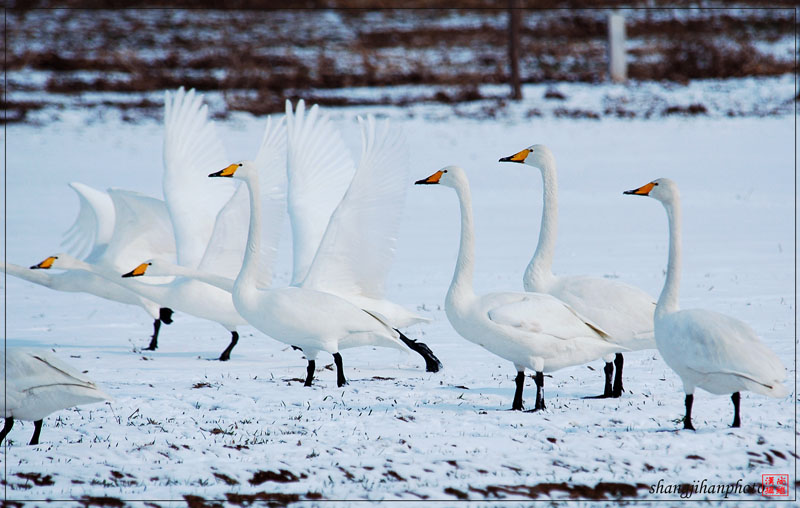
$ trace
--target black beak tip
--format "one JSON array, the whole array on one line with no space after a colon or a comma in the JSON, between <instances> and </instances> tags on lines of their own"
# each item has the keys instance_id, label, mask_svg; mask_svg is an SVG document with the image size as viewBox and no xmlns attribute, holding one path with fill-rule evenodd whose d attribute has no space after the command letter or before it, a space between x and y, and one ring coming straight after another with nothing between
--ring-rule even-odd
<instances>
[{"instance_id":1,"label":"black beak tip","mask_svg":"<svg viewBox=\"0 0 800 508\"><path fill-rule=\"evenodd\" d=\"M627 190L622 193L625 195L636 195L636 189L632 190Z\"/></svg>"},{"instance_id":2,"label":"black beak tip","mask_svg":"<svg viewBox=\"0 0 800 508\"><path fill-rule=\"evenodd\" d=\"M508 157L503 157L498 160L498 162L509 162L511 161L511 157L510 156Z\"/></svg>"},{"instance_id":3,"label":"black beak tip","mask_svg":"<svg viewBox=\"0 0 800 508\"><path fill-rule=\"evenodd\" d=\"M215 172L208 175L208 177L217 177L221 176L221 171L217 171L219 172Z\"/></svg>"},{"instance_id":4,"label":"black beak tip","mask_svg":"<svg viewBox=\"0 0 800 508\"><path fill-rule=\"evenodd\" d=\"M133 271L126 273L120 276L123 278L128 278L133 277Z\"/></svg>"},{"instance_id":5,"label":"black beak tip","mask_svg":"<svg viewBox=\"0 0 800 508\"><path fill-rule=\"evenodd\" d=\"M30 269L37 269L41 268L37 265L34 265L30 266Z\"/></svg>"},{"instance_id":6,"label":"black beak tip","mask_svg":"<svg viewBox=\"0 0 800 508\"><path fill-rule=\"evenodd\" d=\"M415 182L415 185L419 185L428 184L427 179L422 179Z\"/></svg>"}]
</instances>

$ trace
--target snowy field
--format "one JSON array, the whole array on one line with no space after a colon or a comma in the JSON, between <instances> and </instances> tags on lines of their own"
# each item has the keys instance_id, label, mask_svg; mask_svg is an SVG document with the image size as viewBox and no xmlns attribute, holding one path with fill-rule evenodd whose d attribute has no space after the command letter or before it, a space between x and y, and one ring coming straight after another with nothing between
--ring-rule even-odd
<instances>
[{"instance_id":1,"label":"snowy field","mask_svg":"<svg viewBox=\"0 0 800 508\"><path fill-rule=\"evenodd\" d=\"M681 495L650 493L650 485L759 483L764 473L784 473L795 486L794 199L794 118L790 116L580 120L512 115L478 120L443 114L438 106L415 106L412 110L381 108L404 128L412 154L407 204L396 260L387 285L389 298L435 320L405 331L428 344L446 366L439 374L426 373L419 357L377 348L348 350L343 354L349 385L337 389L334 370L320 369L313 388L302 387L306 362L300 354L248 327L228 363L213 361L227 344L228 334L219 325L182 314L162 329L157 352L143 352L153 323L141 309L104 301L89 295L57 292L10 277L5 281L6 345L49 348L87 374L115 398L112 402L61 411L46 419L40 446L27 446L33 425L18 421L2 451L6 500L62 499L89 502L190 500L200 507L216 501L244 505L260 500L311 506L318 500L442 500L445 507L459 500L603 499L658 500L677 506ZM733 414L729 397L696 392L693 416L697 432L679 431L684 408L680 381L653 350L626 354L625 391L621 399L583 400L602 391L602 360L546 375L546 412L511 412L514 366L457 336L442 309L458 249L458 205L452 189L411 185L447 164L462 164L471 179L477 234L476 292L521 289L521 275L536 245L541 213L541 177L534 168L496 162L535 142L549 144L559 162L560 224L554 270L560 274L590 274L638 285L656 298L662 286L667 255L667 216L658 202L621 195L658 177L670 177L680 185L684 208L682 306L713 309L746 320L778 355L789 371L792 396L782 400L742 393L742 429L729 429ZM73 221L79 205L67 182L80 181L98 188L119 187L161 197L161 124L151 120L135 125L112 118L88 122L77 112L44 126L12 125L7 128L6 248L8 262L28 266L60 251L60 237ZM239 113L218 127L232 160L253 156L264 120ZM359 141L355 117L369 108L329 109L355 151ZM278 285L289 279L290 239L283 235ZM528 377L524 399L531 408L536 386ZM730 494L729 499L765 501L759 494ZM721 499L721 494L695 494L692 499ZM332 362L329 356L320 356L318 367Z\"/></svg>"}]
</instances>

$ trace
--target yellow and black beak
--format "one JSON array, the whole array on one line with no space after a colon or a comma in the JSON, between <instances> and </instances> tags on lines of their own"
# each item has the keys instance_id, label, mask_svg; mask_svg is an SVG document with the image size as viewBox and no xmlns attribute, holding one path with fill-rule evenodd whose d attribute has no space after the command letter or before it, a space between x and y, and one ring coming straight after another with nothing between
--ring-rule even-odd
<instances>
[{"instance_id":1,"label":"yellow and black beak","mask_svg":"<svg viewBox=\"0 0 800 508\"><path fill-rule=\"evenodd\" d=\"M58 259L57 256L50 256L38 264L36 265L31 266L30 269L50 269L52 266L55 260Z\"/></svg>"},{"instance_id":2,"label":"yellow and black beak","mask_svg":"<svg viewBox=\"0 0 800 508\"><path fill-rule=\"evenodd\" d=\"M531 151L530 149L525 149L515 154L507 157L500 158L498 162L511 162L524 163Z\"/></svg>"},{"instance_id":3,"label":"yellow and black beak","mask_svg":"<svg viewBox=\"0 0 800 508\"><path fill-rule=\"evenodd\" d=\"M415 182L416 185L425 184L438 184L443 174L443 170L439 170L430 176L424 179L419 180Z\"/></svg>"},{"instance_id":4,"label":"yellow and black beak","mask_svg":"<svg viewBox=\"0 0 800 508\"><path fill-rule=\"evenodd\" d=\"M624 191L623 194L636 195L648 196L656 184L652 182L633 190Z\"/></svg>"},{"instance_id":5,"label":"yellow and black beak","mask_svg":"<svg viewBox=\"0 0 800 508\"><path fill-rule=\"evenodd\" d=\"M131 271L122 275L123 278L126 278L144 275L148 267L152 263L142 263Z\"/></svg>"},{"instance_id":6,"label":"yellow and black beak","mask_svg":"<svg viewBox=\"0 0 800 508\"><path fill-rule=\"evenodd\" d=\"M234 163L219 171L208 175L210 177L233 177L236 171L240 166L240 164Z\"/></svg>"}]
</instances>

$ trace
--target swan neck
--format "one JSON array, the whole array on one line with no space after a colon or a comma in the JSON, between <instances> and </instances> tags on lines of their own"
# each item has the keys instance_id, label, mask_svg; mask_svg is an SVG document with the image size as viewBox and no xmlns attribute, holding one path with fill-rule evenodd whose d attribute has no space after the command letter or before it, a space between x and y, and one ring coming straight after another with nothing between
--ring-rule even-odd
<instances>
[{"instance_id":1,"label":"swan neck","mask_svg":"<svg viewBox=\"0 0 800 508\"><path fill-rule=\"evenodd\" d=\"M470 190L468 184L461 183L454 188L459 200L461 219L461 227L460 244L454 273L447 296L448 300L456 300L463 296L474 294L473 286L475 241L474 240L474 228Z\"/></svg>"},{"instance_id":2,"label":"swan neck","mask_svg":"<svg viewBox=\"0 0 800 508\"><path fill-rule=\"evenodd\" d=\"M543 185L543 200L542 215L538 243L534 255L526 269L523 281L525 289L529 291L545 291L544 287L553 279L552 269L558 225L558 187L555 163L551 161L542 165L541 170Z\"/></svg>"},{"instance_id":3,"label":"swan neck","mask_svg":"<svg viewBox=\"0 0 800 508\"><path fill-rule=\"evenodd\" d=\"M679 311L679 298L681 267L681 211L680 204L677 198L672 202L668 202L664 203L668 218L669 230L669 250L666 280L657 304L656 311L657 315Z\"/></svg>"},{"instance_id":4,"label":"swan neck","mask_svg":"<svg viewBox=\"0 0 800 508\"><path fill-rule=\"evenodd\" d=\"M244 289L253 287L257 276L261 237L260 239L260 197L258 193L259 183L257 174L250 174L244 179L248 189L250 204L250 215L247 242L242 266L234 284L234 291L239 292Z\"/></svg>"}]
</instances>

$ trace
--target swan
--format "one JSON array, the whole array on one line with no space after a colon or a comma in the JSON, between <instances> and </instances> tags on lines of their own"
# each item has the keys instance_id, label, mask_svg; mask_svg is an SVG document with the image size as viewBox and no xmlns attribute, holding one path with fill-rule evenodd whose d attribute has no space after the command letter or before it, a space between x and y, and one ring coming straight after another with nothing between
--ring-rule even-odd
<instances>
[{"instance_id":1,"label":"swan","mask_svg":"<svg viewBox=\"0 0 800 508\"><path fill-rule=\"evenodd\" d=\"M653 331L654 300L646 293L638 288L617 281L587 276L554 276L552 269L557 231L558 212L557 207L557 173L555 159L547 145L535 144L511 156L499 159L500 162L512 162L525 164L540 169L543 181L543 211L538 245L522 279L525 291L549 294L566 303L609 335L614 342L630 350L652 349L656 347ZM606 364L604 370L605 380L603 394L591 398L621 397L623 389L622 375L624 359L621 353L604 357ZM612 375L616 366L616 371L612 385Z\"/></svg>"},{"instance_id":2,"label":"swan","mask_svg":"<svg viewBox=\"0 0 800 508\"><path fill-rule=\"evenodd\" d=\"M304 102L300 101L294 113L288 100L286 105L287 141L288 209L292 225L295 262L291 285L313 288L333 294L386 321L399 333L400 341L424 358L427 372L438 372L443 366L426 344L407 338L398 328L431 321L385 298L385 280L394 257L406 192L407 154L405 141L399 130L390 128L388 121L379 126L374 117L359 118L362 144L361 157L354 177L344 178L352 173L350 156L339 137L325 133L333 128L314 106L306 116ZM344 194L336 183L350 181Z\"/></svg>"},{"instance_id":3,"label":"swan","mask_svg":"<svg viewBox=\"0 0 800 508\"><path fill-rule=\"evenodd\" d=\"M137 227L118 228L116 242L129 245L124 252L109 247L115 228L116 218L110 192L126 194L132 200L140 199L138 194L127 191L102 192L82 183L74 182L69 184L79 197L80 207L78 217L65 235L65 243L70 244L70 248L79 255L85 255L84 263L114 272L137 258L144 256L162 256L168 258L174 255L175 250L171 232L158 227L156 217L167 214L163 201L152 199L138 204L143 213L138 219ZM51 256L28 268L11 263L3 264L6 273L55 290L74 292L83 292L121 303L140 306L153 318L153 334L148 349L156 348L161 323L171 324L173 310L134 293L117 283L85 270L51 273L40 271L60 267L54 265L55 257Z\"/></svg>"},{"instance_id":4,"label":"swan","mask_svg":"<svg viewBox=\"0 0 800 508\"><path fill-rule=\"evenodd\" d=\"M713 394L731 394L734 409L733 427L740 427L740 391L746 390L777 398L785 397L790 392L783 383L786 378L785 368L775 354L761 342L753 329L745 323L720 313L702 309L679 310L679 293L681 262L681 212L679 191L676 183L667 178L660 178L636 189L625 191L624 194L648 196L661 202L666 211L669 225L669 249L666 279L655 310L655 338L658 348L666 363L682 379L685 395L684 429L694 430L691 415L695 388L699 387Z\"/></svg>"},{"instance_id":5,"label":"swan","mask_svg":"<svg viewBox=\"0 0 800 508\"><path fill-rule=\"evenodd\" d=\"M582 317L568 305L548 294L529 292L498 292L477 296L473 288L474 256L474 232L470 188L464 169L457 166L447 166L415 184L438 184L453 188L457 194L461 211L461 238L455 270L445 301L446 314L453 328L464 338L513 363L517 371L515 393L511 410L523 410L522 395L526 368L534 370L537 389L534 411L545 409L543 373L587 362L603 356L625 350L622 346L612 343L604 332Z\"/></svg>"},{"instance_id":6,"label":"swan","mask_svg":"<svg viewBox=\"0 0 800 508\"><path fill-rule=\"evenodd\" d=\"M38 445L44 417L56 411L79 405L111 400L110 396L98 388L94 383L47 351L12 348L0 350L0 363L2 370L0 374L0 390L3 394L2 405L5 421L4 427L0 433L0 444L12 429L15 420L26 420L34 422L34 432L29 445Z\"/></svg>"},{"instance_id":7,"label":"swan","mask_svg":"<svg viewBox=\"0 0 800 508\"><path fill-rule=\"evenodd\" d=\"M173 232L178 264L191 269L198 269L230 277L234 276L243 256L245 232L240 220L247 212L244 189L236 189L230 185L220 187L209 184L206 176L210 170L224 164L224 149L216 133L201 95L191 90L187 92L181 87L176 93L165 92L165 120L163 189L167 213L162 217L170 226ZM106 270L95 272L116 282L144 297L176 310L219 323L230 335L230 342L219 356L219 361L227 361L239 338L237 328L247 322L236 312L230 293L204 282L180 277L163 284L147 284L131 278L146 274L147 265L141 265L142 260L160 256L145 255L131 260L128 265L113 272ZM117 215L124 214L131 223L136 221L138 211L121 200L114 200ZM123 251L128 245L120 242L114 245Z\"/></svg>"},{"instance_id":8,"label":"swan","mask_svg":"<svg viewBox=\"0 0 800 508\"><path fill-rule=\"evenodd\" d=\"M243 181L249 192L250 215L246 251L243 263L233 285L233 300L237 310L252 325L271 337L302 350L308 361L305 386L311 386L314 374L316 356L322 351L332 353L337 369L337 387L347 383L340 349L368 345L405 349L399 333L381 316L363 309L341 297L318 288L324 275L317 268L322 261L321 253L316 254L300 284L282 288L259 287L256 280L258 273L269 276L270 263L259 265L261 255L262 207L260 188L281 189L288 174L276 164L265 165L265 181L261 183L257 164L245 160L228 166L208 176L219 178L234 178ZM354 213L368 186L371 171L378 171L370 165L360 165L334 215L346 215ZM323 180L329 175L323 174L314 175L304 172L289 172L288 199L290 216L296 216L297 197L304 196L296 187L316 178ZM269 120L260 152L274 153L279 150L279 125L272 126ZM334 228L349 241L355 241L369 253L369 247L348 233L344 223L331 218L324 235ZM352 271L347 273L329 273L337 283L358 287L359 281ZM280 193L276 191L265 201L268 209L278 207L282 204ZM262 216L272 225L265 228L268 232L277 230L276 213L267 213ZM298 105L298 120L317 120L315 106L308 118L303 117L303 106ZM291 117L291 106L287 103L287 117ZM328 125L325 119L320 119L321 125ZM381 203L369 203L379 209ZM329 138L318 138L326 144ZM290 131L298 124L289 124ZM362 255L353 262L364 260ZM305 128L310 129L314 126L306 124ZM295 269L297 275L297 255Z\"/></svg>"}]
</instances>

